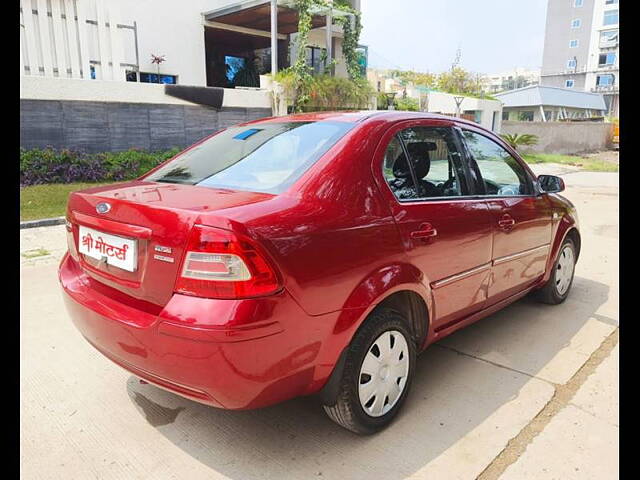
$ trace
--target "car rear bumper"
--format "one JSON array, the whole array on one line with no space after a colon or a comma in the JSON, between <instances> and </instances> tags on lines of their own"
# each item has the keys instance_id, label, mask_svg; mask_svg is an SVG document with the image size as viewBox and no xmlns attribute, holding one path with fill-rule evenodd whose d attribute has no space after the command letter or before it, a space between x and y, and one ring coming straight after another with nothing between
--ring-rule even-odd
<instances>
[{"instance_id":1,"label":"car rear bumper","mask_svg":"<svg viewBox=\"0 0 640 480\"><path fill-rule=\"evenodd\" d=\"M322 340L331 335L332 318L308 316L285 290L270 297L236 300L207 299L175 294L163 309L115 292L110 292L84 272L72 257L66 254L60 265L59 276L67 309L76 327L91 344L107 357L135 375L158 386L199 402L221 408L242 409L263 407L300 395L308 394L318 390L326 379L327 367L316 372L316 365L321 354Z\"/></svg>"}]
</instances>

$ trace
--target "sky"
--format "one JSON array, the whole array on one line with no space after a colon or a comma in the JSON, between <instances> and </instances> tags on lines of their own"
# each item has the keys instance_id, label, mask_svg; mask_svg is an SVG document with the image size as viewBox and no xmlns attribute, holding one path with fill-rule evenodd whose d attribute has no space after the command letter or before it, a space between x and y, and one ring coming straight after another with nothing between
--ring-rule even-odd
<instances>
[{"instance_id":1,"label":"sky","mask_svg":"<svg viewBox=\"0 0 640 480\"><path fill-rule=\"evenodd\" d=\"M376 68L398 68L437 73L450 68L459 47L461 51L460 66L467 70L478 73L499 73L512 70L516 67L540 68L542 61L547 0L361 0L361 6L363 27L360 38L360 44L369 46L369 66Z\"/></svg>"}]
</instances>

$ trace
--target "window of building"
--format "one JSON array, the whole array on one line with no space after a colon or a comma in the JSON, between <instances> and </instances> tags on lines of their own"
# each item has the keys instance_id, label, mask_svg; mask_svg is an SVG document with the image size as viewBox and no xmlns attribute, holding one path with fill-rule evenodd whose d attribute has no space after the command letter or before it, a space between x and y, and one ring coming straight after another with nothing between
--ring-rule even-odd
<instances>
[{"instance_id":1,"label":"window of building","mask_svg":"<svg viewBox=\"0 0 640 480\"><path fill-rule=\"evenodd\" d=\"M615 53L605 53L599 55L599 59L598 66L606 66L615 65L616 55Z\"/></svg>"},{"instance_id":2,"label":"window of building","mask_svg":"<svg viewBox=\"0 0 640 480\"><path fill-rule=\"evenodd\" d=\"M308 46L306 49L306 61L307 65L313 69L313 74L321 74L323 67L323 60L326 55L326 49L317 47Z\"/></svg>"},{"instance_id":3,"label":"window of building","mask_svg":"<svg viewBox=\"0 0 640 480\"><path fill-rule=\"evenodd\" d=\"M533 121L534 119L534 112L532 111L522 111L518 113L518 120L521 121Z\"/></svg>"},{"instance_id":4,"label":"window of building","mask_svg":"<svg viewBox=\"0 0 640 480\"><path fill-rule=\"evenodd\" d=\"M574 0L574 7L582 7L583 5L583 0Z\"/></svg>"},{"instance_id":5,"label":"window of building","mask_svg":"<svg viewBox=\"0 0 640 480\"><path fill-rule=\"evenodd\" d=\"M463 133L466 144L479 170L485 185L486 195L503 196L509 196L528 195L532 193L532 184L523 166L502 147L490 139L477 133L465 130Z\"/></svg>"},{"instance_id":6,"label":"window of building","mask_svg":"<svg viewBox=\"0 0 640 480\"><path fill-rule=\"evenodd\" d=\"M598 75L596 81L596 85L599 86L609 86L613 85L615 80L614 75L610 74L606 74L602 75Z\"/></svg>"},{"instance_id":7,"label":"window of building","mask_svg":"<svg viewBox=\"0 0 640 480\"><path fill-rule=\"evenodd\" d=\"M605 6L606 5L618 4L619 2L619 0L606 0L605 2Z\"/></svg>"},{"instance_id":8,"label":"window of building","mask_svg":"<svg viewBox=\"0 0 640 480\"><path fill-rule=\"evenodd\" d=\"M610 47L614 47L618 45L619 30L610 30L604 31L600 33L600 47L603 48Z\"/></svg>"},{"instance_id":9,"label":"window of building","mask_svg":"<svg viewBox=\"0 0 640 480\"><path fill-rule=\"evenodd\" d=\"M158 73L140 72L140 82L145 83L177 84L177 76L175 75L160 74L160 81L158 81ZM132 71L126 71L126 81L137 82L137 76L136 72Z\"/></svg>"},{"instance_id":10,"label":"window of building","mask_svg":"<svg viewBox=\"0 0 640 480\"><path fill-rule=\"evenodd\" d=\"M577 60L574 58L567 60L567 67L568 69L572 69L576 68L577 64Z\"/></svg>"},{"instance_id":11,"label":"window of building","mask_svg":"<svg viewBox=\"0 0 640 480\"><path fill-rule=\"evenodd\" d=\"M570 40L569 44L569 48L577 48L579 44L579 42L576 38L575 40Z\"/></svg>"},{"instance_id":12,"label":"window of building","mask_svg":"<svg viewBox=\"0 0 640 480\"><path fill-rule=\"evenodd\" d=\"M565 87L568 88L573 88L575 83L574 79L567 79L565 82Z\"/></svg>"},{"instance_id":13,"label":"window of building","mask_svg":"<svg viewBox=\"0 0 640 480\"><path fill-rule=\"evenodd\" d=\"M611 25L618 24L619 22L619 10L614 10L604 11L604 18L603 25Z\"/></svg>"},{"instance_id":14,"label":"window of building","mask_svg":"<svg viewBox=\"0 0 640 480\"><path fill-rule=\"evenodd\" d=\"M509 119L509 112L503 110L502 115L502 120L504 121L508 121Z\"/></svg>"},{"instance_id":15,"label":"window of building","mask_svg":"<svg viewBox=\"0 0 640 480\"><path fill-rule=\"evenodd\" d=\"M577 29L575 28L580 28L581 24L581 19L573 19L571 23L571 28Z\"/></svg>"}]
</instances>

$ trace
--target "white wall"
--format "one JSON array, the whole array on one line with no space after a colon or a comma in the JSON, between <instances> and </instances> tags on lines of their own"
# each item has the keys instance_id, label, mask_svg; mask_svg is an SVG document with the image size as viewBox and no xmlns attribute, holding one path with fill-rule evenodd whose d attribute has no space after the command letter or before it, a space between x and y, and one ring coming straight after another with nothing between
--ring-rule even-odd
<instances>
[{"instance_id":1,"label":"white wall","mask_svg":"<svg viewBox=\"0 0 640 480\"><path fill-rule=\"evenodd\" d=\"M135 44L133 30L126 28L118 28L117 24L131 26L137 22L140 71L156 72L156 66L151 63L151 54L166 55L166 60L161 66L161 73L178 75L180 84L206 86L203 13L233 3L234 0L64 0L19 0L22 11L20 16L21 30L21 75L25 74L25 66L31 67L29 74L65 78L89 78L89 61L93 60L102 63L95 66L97 79L125 81L124 72L128 67L121 67L121 63L135 64ZM39 13L31 14L33 8ZM85 22L96 21L98 25ZM73 18L77 13L78 21ZM67 19L61 18L64 13Z\"/></svg>"},{"instance_id":2,"label":"white wall","mask_svg":"<svg viewBox=\"0 0 640 480\"><path fill-rule=\"evenodd\" d=\"M500 132L501 127L502 109L502 102L495 100L491 100L468 97L464 97L460 107L461 112L473 110L477 110L482 111L480 125L485 128L491 130L493 126L493 131ZM431 92L427 94L427 112L436 112L448 114L456 114L456 104L454 99L454 95L442 92ZM495 126L493 124L494 112L497 114Z\"/></svg>"},{"instance_id":3,"label":"white wall","mask_svg":"<svg viewBox=\"0 0 640 480\"><path fill-rule=\"evenodd\" d=\"M20 82L20 98L36 100L60 100L163 104L194 105L193 103L164 94L164 85L158 84L78 79L65 79L36 76L23 76ZM224 89L223 107L267 108L271 108L271 92L264 90Z\"/></svg>"}]
</instances>

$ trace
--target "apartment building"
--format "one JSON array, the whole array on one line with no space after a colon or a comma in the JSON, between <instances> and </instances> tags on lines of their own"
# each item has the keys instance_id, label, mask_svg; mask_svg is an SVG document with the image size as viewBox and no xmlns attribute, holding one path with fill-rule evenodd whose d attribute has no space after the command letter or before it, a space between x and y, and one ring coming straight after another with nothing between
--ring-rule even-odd
<instances>
[{"instance_id":1,"label":"apartment building","mask_svg":"<svg viewBox=\"0 0 640 480\"><path fill-rule=\"evenodd\" d=\"M604 95L608 116L618 116L619 104L619 0L549 0L548 4L543 59L540 85L558 87L593 93L600 93Z\"/></svg>"}]
</instances>

